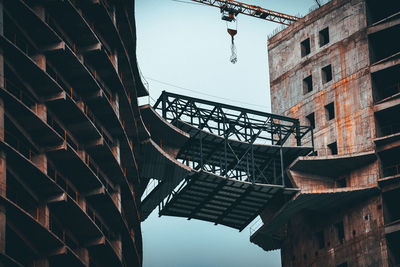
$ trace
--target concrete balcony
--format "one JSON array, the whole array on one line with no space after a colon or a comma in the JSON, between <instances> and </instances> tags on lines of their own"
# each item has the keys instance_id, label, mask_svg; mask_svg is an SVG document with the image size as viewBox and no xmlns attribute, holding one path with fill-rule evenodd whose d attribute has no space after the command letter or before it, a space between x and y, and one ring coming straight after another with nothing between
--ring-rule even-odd
<instances>
[{"instance_id":1,"label":"concrete balcony","mask_svg":"<svg viewBox=\"0 0 400 267\"><path fill-rule=\"evenodd\" d=\"M324 176L336 177L374 162L377 158L374 151L370 151L366 152L354 153L342 155L318 156L299 157L290 165L289 170L297 172L301 172L313 175Z\"/></svg>"},{"instance_id":2,"label":"concrete balcony","mask_svg":"<svg viewBox=\"0 0 400 267\"><path fill-rule=\"evenodd\" d=\"M379 191L377 187L370 187L368 188L343 188L319 190L304 190L298 193L267 221L264 221L264 225L259 228L250 238L250 241L267 251L278 249L280 249L282 240L279 234L281 228L292 218L301 211L305 209L317 212L332 209L341 206L350 204L378 193Z\"/></svg>"},{"instance_id":3,"label":"concrete balcony","mask_svg":"<svg viewBox=\"0 0 400 267\"><path fill-rule=\"evenodd\" d=\"M23 0L17 0L13 1L7 1L5 4L5 8L10 11L11 16L21 25L24 25L24 28L31 39L41 48L53 45L60 42L61 40L57 35L54 30L50 28L47 24L43 23L43 20L36 14L34 10L29 7Z\"/></svg>"},{"instance_id":4,"label":"concrete balcony","mask_svg":"<svg viewBox=\"0 0 400 267\"><path fill-rule=\"evenodd\" d=\"M60 93L62 89L57 85L51 77L45 72L26 54L13 43L4 36L0 34L0 45L4 52L6 61L9 61L15 72L19 73L20 77L24 79L28 83L29 83L34 90L37 95L41 97L46 97Z\"/></svg>"},{"instance_id":5,"label":"concrete balcony","mask_svg":"<svg viewBox=\"0 0 400 267\"><path fill-rule=\"evenodd\" d=\"M90 46L97 44L99 41L90 25L84 18L81 10L76 7L70 0L64 1L50 1L46 3L46 7L51 15L49 16L49 20L56 20L58 25L61 27L68 37L69 36L73 40L78 50Z\"/></svg>"},{"instance_id":6,"label":"concrete balcony","mask_svg":"<svg viewBox=\"0 0 400 267\"><path fill-rule=\"evenodd\" d=\"M368 27L367 32L369 34L374 34L380 31L382 31L398 25L400 24L400 12L397 12L381 20L374 23Z\"/></svg>"}]
</instances>

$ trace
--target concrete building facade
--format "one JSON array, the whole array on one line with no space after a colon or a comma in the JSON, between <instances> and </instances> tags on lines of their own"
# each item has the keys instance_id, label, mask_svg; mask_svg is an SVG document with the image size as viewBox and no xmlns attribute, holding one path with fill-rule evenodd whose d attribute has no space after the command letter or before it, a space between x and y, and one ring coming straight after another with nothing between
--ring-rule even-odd
<instances>
[{"instance_id":1,"label":"concrete building facade","mask_svg":"<svg viewBox=\"0 0 400 267\"><path fill-rule=\"evenodd\" d=\"M344 0L333 0L298 21L269 39L268 45L271 89L272 112L299 119L301 123L310 125L314 128L313 137L315 152L312 156L300 157L286 170L293 187L299 188L300 192L288 202L266 208L262 215L264 225L251 237L251 241L268 250L281 248L282 266L400 266L400 213L396 205L400 188L399 178L400 96L400 47L393 38L400 33L400 1Z\"/></svg>"},{"instance_id":2,"label":"concrete building facade","mask_svg":"<svg viewBox=\"0 0 400 267\"><path fill-rule=\"evenodd\" d=\"M149 137L145 133L136 98L148 94L141 81L136 61L136 40L134 16L134 0L46 1L14 0L0 0L0 266L142 266L142 241L140 223L140 200L141 184L139 172L141 140Z\"/></svg>"}]
</instances>

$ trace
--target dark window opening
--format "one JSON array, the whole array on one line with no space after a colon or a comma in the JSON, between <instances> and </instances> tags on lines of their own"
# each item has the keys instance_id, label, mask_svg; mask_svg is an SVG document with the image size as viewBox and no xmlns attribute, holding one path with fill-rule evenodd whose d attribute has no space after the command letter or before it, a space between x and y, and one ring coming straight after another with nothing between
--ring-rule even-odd
<instances>
[{"instance_id":1,"label":"dark window opening","mask_svg":"<svg viewBox=\"0 0 400 267\"><path fill-rule=\"evenodd\" d=\"M344 177L342 177L338 179L337 178L336 183L338 188L343 188L347 187L346 178Z\"/></svg>"},{"instance_id":2,"label":"dark window opening","mask_svg":"<svg viewBox=\"0 0 400 267\"><path fill-rule=\"evenodd\" d=\"M322 73L322 82L323 84L328 82L332 80L332 69L331 65L330 65L323 67L321 71Z\"/></svg>"},{"instance_id":3,"label":"dark window opening","mask_svg":"<svg viewBox=\"0 0 400 267\"><path fill-rule=\"evenodd\" d=\"M327 115L327 119L330 120L334 119L335 117L335 111L334 102L333 102L329 103L329 104L325 106L326 113Z\"/></svg>"},{"instance_id":4,"label":"dark window opening","mask_svg":"<svg viewBox=\"0 0 400 267\"><path fill-rule=\"evenodd\" d=\"M329 37L329 29L328 27L324 29L319 32L319 41L320 47L321 47L329 43L330 42Z\"/></svg>"},{"instance_id":5,"label":"dark window opening","mask_svg":"<svg viewBox=\"0 0 400 267\"><path fill-rule=\"evenodd\" d=\"M318 243L318 247L319 249L323 249L325 246L325 242L324 235L323 231L319 231L321 232L316 233L316 235Z\"/></svg>"},{"instance_id":6,"label":"dark window opening","mask_svg":"<svg viewBox=\"0 0 400 267\"><path fill-rule=\"evenodd\" d=\"M303 255L305 260L307 259L307 255L305 254Z\"/></svg>"},{"instance_id":7,"label":"dark window opening","mask_svg":"<svg viewBox=\"0 0 400 267\"><path fill-rule=\"evenodd\" d=\"M400 52L400 48L397 42L391 42L393 36L400 36L400 24L392 27L382 30L368 36L370 51L370 60L371 64L379 61L383 59L386 59Z\"/></svg>"},{"instance_id":8,"label":"dark window opening","mask_svg":"<svg viewBox=\"0 0 400 267\"><path fill-rule=\"evenodd\" d=\"M396 190L391 190L384 193L383 196L383 208L384 220L385 224L388 224L392 222L400 220L400 210L398 206L398 200L400 192L400 189L394 189Z\"/></svg>"},{"instance_id":9,"label":"dark window opening","mask_svg":"<svg viewBox=\"0 0 400 267\"><path fill-rule=\"evenodd\" d=\"M329 150L330 148L331 155L337 155L338 153L337 142L334 142L328 145Z\"/></svg>"},{"instance_id":10,"label":"dark window opening","mask_svg":"<svg viewBox=\"0 0 400 267\"><path fill-rule=\"evenodd\" d=\"M348 266L347 262L345 262L343 263L336 266L338 267L348 267Z\"/></svg>"},{"instance_id":11,"label":"dark window opening","mask_svg":"<svg viewBox=\"0 0 400 267\"><path fill-rule=\"evenodd\" d=\"M301 56L303 57L309 54L310 54L310 39L309 38L305 39L305 40L301 42Z\"/></svg>"},{"instance_id":12,"label":"dark window opening","mask_svg":"<svg viewBox=\"0 0 400 267\"><path fill-rule=\"evenodd\" d=\"M374 0L367 0L367 13L368 25L370 25L391 16L392 15L398 13L400 10L400 1L397 0L385 1L383 6L382 2Z\"/></svg>"},{"instance_id":13,"label":"dark window opening","mask_svg":"<svg viewBox=\"0 0 400 267\"><path fill-rule=\"evenodd\" d=\"M373 87L374 99L375 103L379 103L379 102L388 100L392 96L400 94L400 76L397 74L400 73L400 65L394 66L381 71L371 74L371 78Z\"/></svg>"},{"instance_id":14,"label":"dark window opening","mask_svg":"<svg viewBox=\"0 0 400 267\"><path fill-rule=\"evenodd\" d=\"M312 91L313 89L312 79L312 75L309 76L304 79L303 80L303 94L306 94Z\"/></svg>"},{"instance_id":15,"label":"dark window opening","mask_svg":"<svg viewBox=\"0 0 400 267\"><path fill-rule=\"evenodd\" d=\"M315 113L313 112L306 116L307 121L308 119L309 124L313 130L314 128L315 130Z\"/></svg>"},{"instance_id":16,"label":"dark window opening","mask_svg":"<svg viewBox=\"0 0 400 267\"><path fill-rule=\"evenodd\" d=\"M335 224L336 229L339 242L341 243L339 244L343 244L344 238L345 240L344 226L343 221L340 222Z\"/></svg>"}]
</instances>

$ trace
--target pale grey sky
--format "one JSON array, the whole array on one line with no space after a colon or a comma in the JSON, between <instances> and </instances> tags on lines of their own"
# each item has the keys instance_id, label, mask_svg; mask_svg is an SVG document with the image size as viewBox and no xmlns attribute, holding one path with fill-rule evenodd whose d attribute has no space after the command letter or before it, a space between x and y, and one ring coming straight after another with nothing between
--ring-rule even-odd
<instances>
[{"instance_id":1,"label":"pale grey sky","mask_svg":"<svg viewBox=\"0 0 400 267\"><path fill-rule=\"evenodd\" d=\"M270 111L267 47L267 37L280 25L243 15L238 16L236 43L238 58L237 64L230 64L230 37L227 32L226 24L220 18L219 9L195 4L189 4L171 0L136 0L136 18L138 42L137 54L139 67L149 83L151 98L157 99L162 90L213 100L265 111ZM207 222L170 217L159 217L156 210L142 225L144 248L144 267L256 267L261 266L275 267L280 266L280 251L266 252L249 241L249 228L242 232L220 225L216 226ZM315 5L315 0L242 0L246 3L293 15L306 14L311 6Z\"/></svg>"}]
</instances>

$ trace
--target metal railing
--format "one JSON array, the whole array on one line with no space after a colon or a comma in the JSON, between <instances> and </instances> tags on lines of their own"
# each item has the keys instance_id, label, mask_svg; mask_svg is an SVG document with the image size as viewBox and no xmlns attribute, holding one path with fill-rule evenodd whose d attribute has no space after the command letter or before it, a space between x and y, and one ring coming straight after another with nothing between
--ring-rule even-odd
<instances>
[{"instance_id":1,"label":"metal railing","mask_svg":"<svg viewBox=\"0 0 400 267\"><path fill-rule=\"evenodd\" d=\"M34 149L28 142L24 141L23 141L12 133L8 131L7 132L4 128L0 128L0 135L1 141L2 141L6 143L15 149L25 157L31 161L33 157L37 155L37 154Z\"/></svg>"},{"instance_id":2,"label":"metal railing","mask_svg":"<svg viewBox=\"0 0 400 267\"><path fill-rule=\"evenodd\" d=\"M30 206L32 207L27 207L26 203L21 196L22 196L21 191L17 188L13 188L12 186L4 184L5 183L0 183L0 195L8 200L13 203L25 212L34 220L40 224L51 232L59 238L62 242L66 243L67 237L67 232L65 228L57 221L52 213L48 215L42 212L40 212L40 208L36 205Z\"/></svg>"},{"instance_id":3,"label":"metal railing","mask_svg":"<svg viewBox=\"0 0 400 267\"><path fill-rule=\"evenodd\" d=\"M4 89L9 92L20 101L33 112L42 120L44 120L39 116L38 107L38 103L28 94L12 81L5 76L1 76L4 80ZM64 141L71 145L75 150L79 150L79 145L66 130L66 129L59 124L52 116L52 115L46 112L46 117L48 118L44 122L53 128L60 136L64 138Z\"/></svg>"},{"instance_id":4,"label":"metal railing","mask_svg":"<svg viewBox=\"0 0 400 267\"><path fill-rule=\"evenodd\" d=\"M72 199L79 205L80 196L79 192L75 189L74 188L69 180L63 175L49 162L48 161L47 170L47 175L67 193L71 198Z\"/></svg>"},{"instance_id":5,"label":"metal railing","mask_svg":"<svg viewBox=\"0 0 400 267\"><path fill-rule=\"evenodd\" d=\"M4 79L4 84L3 89L10 93L19 100L36 113L37 113L37 101L36 101L28 94L20 88L17 84L7 77L3 75L0 75L0 77Z\"/></svg>"},{"instance_id":6,"label":"metal railing","mask_svg":"<svg viewBox=\"0 0 400 267\"><path fill-rule=\"evenodd\" d=\"M96 213L96 211L92 208L88 206L87 205L86 210L87 214L100 230L104 236L109 240L107 241L112 241L116 239L116 238L115 234L108 229L103 223L102 221ZM118 255L121 255L122 251L121 248L115 246L110 242L111 247L113 248Z\"/></svg>"}]
</instances>

